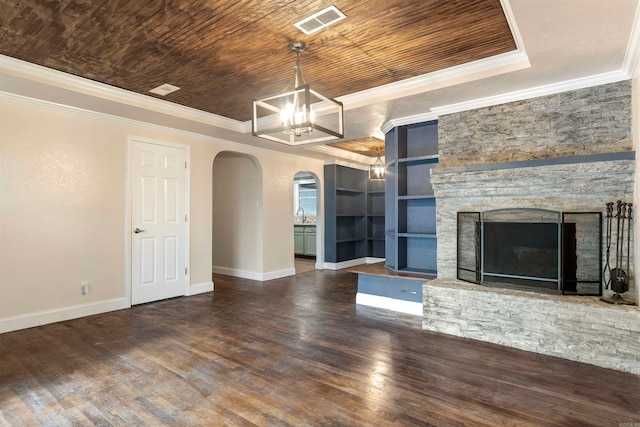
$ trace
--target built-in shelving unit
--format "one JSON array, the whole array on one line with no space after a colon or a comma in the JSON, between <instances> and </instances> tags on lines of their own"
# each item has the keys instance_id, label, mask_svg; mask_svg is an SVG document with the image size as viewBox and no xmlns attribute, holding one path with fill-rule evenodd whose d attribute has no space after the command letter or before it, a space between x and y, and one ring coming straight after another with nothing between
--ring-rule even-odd
<instances>
[{"instance_id":1,"label":"built-in shelving unit","mask_svg":"<svg viewBox=\"0 0 640 427\"><path fill-rule=\"evenodd\" d=\"M367 187L367 256L373 258L385 258L385 180L369 180Z\"/></svg>"},{"instance_id":2,"label":"built-in shelving unit","mask_svg":"<svg viewBox=\"0 0 640 427\"><path fill-rule=\"evenodd\" d=\"M385 155L387 161L386 198L386 265L396 271L403 271L422 274L435 274L437 270L436 209L436 202L430 180L431 169L437 166L438 155L437 121L397 127L386 134Z\"/></svg>"},{"instance_id":3,"label":"built-in shelving unit","mask_svg":"<svg viewBox=\"0 0 640 427\"><path fill-rule=\"evenodd\" d=\"M366 257L368 244L367 233L367 172L339 165L326 165L324 169L325 179L325 262L337 264Z\"/></svg>"}]
</instances>

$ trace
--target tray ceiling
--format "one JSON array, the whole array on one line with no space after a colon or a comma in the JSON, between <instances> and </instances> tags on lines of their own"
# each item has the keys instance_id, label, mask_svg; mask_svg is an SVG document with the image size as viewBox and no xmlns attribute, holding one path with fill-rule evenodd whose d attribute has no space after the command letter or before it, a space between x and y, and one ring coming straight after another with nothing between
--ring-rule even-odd
<instances>
[{"instance_id":1,"label":"tray ceiling","mask_svg":"<svg viewBox=\"0 0 640 427\"><path fill-rule=\"evenodd\" d=\"M34 0L0 0L0 53L9 56L136 92L241 121L250 120L252 97L284 91L292 79L295 56L286 49L290 40L302 40L309 48L300 56L305 77L312 87L327 96L338 97L510 51L516 47L499 0L467 0L463 1L419 0L357 1L339 0L329 3L316 0L291 1L209 0L141 0L133 2L72 0L61 2ZM309 36L294 28L293 23L331 4L337 6L348 18ZM182 89L164 97L149 94L149 90L166 82Z\"/></svg>"}]
</instances>

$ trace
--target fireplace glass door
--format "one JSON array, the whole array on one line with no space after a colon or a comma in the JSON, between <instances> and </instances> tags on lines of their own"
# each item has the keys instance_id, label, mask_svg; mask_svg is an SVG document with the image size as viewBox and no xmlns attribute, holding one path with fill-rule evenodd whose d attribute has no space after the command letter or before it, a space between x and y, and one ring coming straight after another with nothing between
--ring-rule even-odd
<instances>
[{"instance_id":1,"label":"fireplace glass door","mask_svg":"<svg viewBox=\"0 0 640 427\"><path fill-rule=\"evenodd\" d=\"M597 212L561 212L539 209L502 209L482 212L458 212L457 225L457 277L461 280L496 287L578 295L601 295L601 214Z\"/></svg>"},{"instance_id":2,"label":"fireplace glass door","mask_svg":"<svg viewBox=\"0 0 640 427\"><path fill-rule=\"evenodd\" d=\"M551 292L561 292L561 216L559 212L537 209L502 209L483 212L481 216L481 283L491 286L530 289Z\"/></svg>"}]
</instances>

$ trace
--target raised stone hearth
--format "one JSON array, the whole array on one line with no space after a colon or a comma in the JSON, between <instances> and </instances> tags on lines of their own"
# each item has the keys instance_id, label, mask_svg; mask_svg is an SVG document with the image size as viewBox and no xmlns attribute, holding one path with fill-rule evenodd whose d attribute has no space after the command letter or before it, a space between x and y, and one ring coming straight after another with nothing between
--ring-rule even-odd
<instances>
[{"instance_id":1,"label":"raised stone hearth","mask_svg":"<svg viewBox=\"0 0 640 427\"><path fill-rule=\"evenodd\" d=\"M449 279L436 279L423 284L423 300L424 308L423 329L488 342L632 373L640 375L640 310L635 306L617 306L603 303L596 297L561 296L492 288Z\"/></svg>"}]
</instances>

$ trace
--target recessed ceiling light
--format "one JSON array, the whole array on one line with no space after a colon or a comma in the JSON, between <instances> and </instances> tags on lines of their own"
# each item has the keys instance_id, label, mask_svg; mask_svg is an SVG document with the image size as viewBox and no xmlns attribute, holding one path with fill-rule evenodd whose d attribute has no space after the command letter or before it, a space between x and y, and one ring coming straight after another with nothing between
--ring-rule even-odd
<instances>
[{"instance_id":1,"label":"recessed ceiling light","mask_svg":"<svg viewBox=\"0 0 640 427\"><path fill-rule=\"evenodd\" d=\"M337 22L347 17L338 8L332 5L302 20L295 23L294 26L296 27L306 34L309 35Z\"/></svg>"},{"instance_id":2,"label":"recessed ceiling light","mask_svg":"<svg viewBox=\"0 0 640 427\"><path fill-rule=\"evenodd\" d=\"M164 84L150 90L150 92L158 95L163 96L167 95L180 89L179 87L169 84Z\"/></svg>"}]
</instances>

